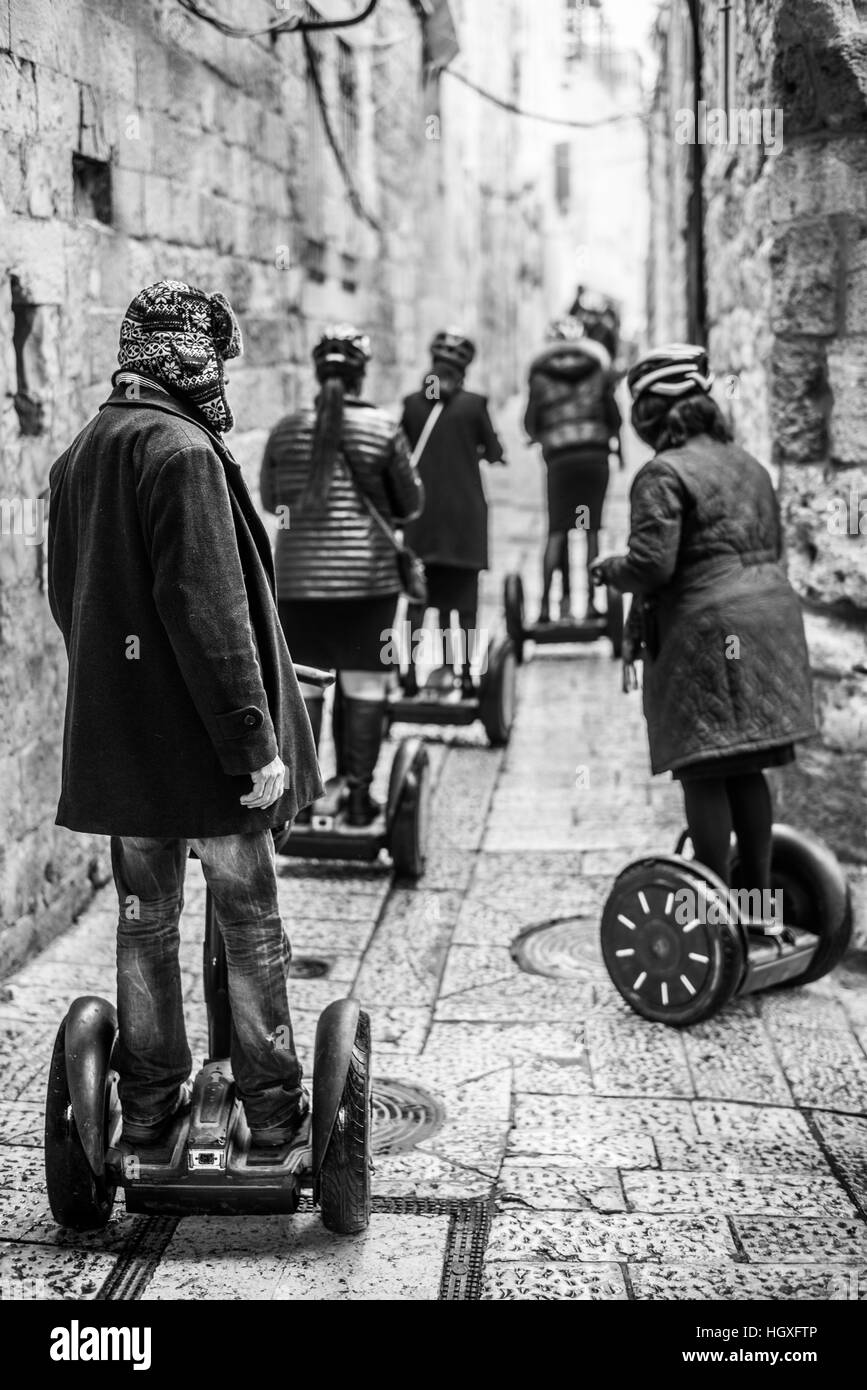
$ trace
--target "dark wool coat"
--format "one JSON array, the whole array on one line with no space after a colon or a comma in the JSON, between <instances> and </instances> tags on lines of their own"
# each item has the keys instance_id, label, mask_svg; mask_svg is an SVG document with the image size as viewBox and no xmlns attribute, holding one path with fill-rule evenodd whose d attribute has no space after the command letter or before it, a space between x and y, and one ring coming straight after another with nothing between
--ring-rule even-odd
<instances>
[{"instance_id":1,"label":"dark wool coat","mask_svg":"<svg viewBox=\"0 0 867 1390\"><path fill-rule=\"evenodd\" d=\"M787 580L781 558L782 541L778 502L769 475L757 460L738 447L698 435L682 447L658 454L638 471L631 489L631 529L628 554L609 565L608 578L616 588L647 600L644 704L654 774L722 756L767 751L814 734L809 665L800 604Z\"/></svg>"},{"instance_id":2,"label":"dark wool coat","mask_svg":"<svg viewBox=\"0 0 867 1390\"><path fill-rule=\"evenodd\" d=\"M417 466L424 486L425 504L421 516L406 529L406 540L426 563L479 570L488 568L488 514L480 467L481 458L498 463L503 457L503 448L491 422L486 397L460 388L446 403L435 425ZM402 425L413 449L420 437L426 421L436 402L427 398L424 389L405 397Z\"/></svg>"},{"instance_id":3,"label":"dark wool coat","mask_svg":"<svg viewBox=\"0 0 867 1390\"><path fill-rule=\"evenodd\" d=\"M622 422L620 412L614 397L614 379L596 360L574 344L558 343L548 347L534 359L529 372L529 398L524 420L525 431L532 440L541 444L546 459L583 446L607 448L611 438L618 435Z\"/></svg>"},{"instance_id":4,"label":"dark wool coat","mask_svg":"<svg viewBox=\"0 0 867 1390\"><path fill-rule=\"evenodd\" d=\"M49 602L67 647L69 667L58 824L80 831L133 836L193 838L253 831L290 819L322 791L309 721L277 616L270 544L238 467L221 440L175 398L143 385L137 401L121 385L52 468L50 476ZM266 810L247 810L238 800L252 788L249 775L279 754L287 767L287 790L282 800Z\"/></svg>"}]
</instances>

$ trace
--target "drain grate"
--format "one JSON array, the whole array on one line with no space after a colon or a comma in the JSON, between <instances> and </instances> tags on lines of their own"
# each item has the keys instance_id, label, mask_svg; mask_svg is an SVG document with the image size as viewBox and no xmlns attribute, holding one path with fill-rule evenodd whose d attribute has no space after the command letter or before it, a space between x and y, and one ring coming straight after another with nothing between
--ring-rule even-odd
<instances>
[{"instance_id":1,"label":"drain grate","mask_svg":"<svg viewBox=\"0 0 867 1390\"><path fill-rule=\"evenodd\" d=\"M603 969L596 921L586 918L574 917L534 925L525 929L513 939L510 949L512 957L522 971L556 979L589 980Z\"/></svg>"},{"instance_id":2,"label":"drain grate","mask_svg":"<svg viewBox=\"0 0 867 1390\"><path fill-rule=\"evenodd\" d=\"M314 957L306 956L300 956L291 958L289 973L290 978L307 979L323 978L329 974L332 965L329 961Z\"/></svg>"},{"instance_id":3,"label":"drain grate","mask_svg":"<svg viewBox=\"0 0 867 1390\"><path fill-rule=\"evenodd\" d=\"M423 1140L430 1137L440 1129L445 1119L445 1109L434 1097L420 1087L411 1084L385 1078L377 1078L374 1085L372 1102L373 1116L372 1148L375 1153L391 1154L410 1150Z\"/></svg>"},{"instance_id":4,"label":"drain grate","mask_svg":"<svg viewBox=\"0 0 867 1390\"><path fill-rule=\"evenodd\" d=\"M460 1199L412 1197L394 1198L374 1195L372 1201L372 1221L380 1213L450 1217L438 1299L442 1301L476 1301L480 1298L484 1257L489 1234L491 1214L489 1202L483 1199ZM144 1217L137 1223L134 1233L96 1297L97 1301L136 1301L141 1299L171 1241L179 1220L173 1217ZM315 1208L309 1195L302 1194L298 1210L300 1214L314 1212Z\"/></svg>"}]
</instances>

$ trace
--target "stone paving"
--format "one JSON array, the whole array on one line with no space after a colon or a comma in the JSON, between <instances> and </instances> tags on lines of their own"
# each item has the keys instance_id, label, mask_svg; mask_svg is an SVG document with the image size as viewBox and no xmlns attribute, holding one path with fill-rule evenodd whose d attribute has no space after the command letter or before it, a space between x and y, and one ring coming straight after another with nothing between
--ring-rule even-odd
<instances>
[{"instance_id":1,"label":"stone paving","mask_svg":"<svg viewBox=\"0 0 867 1390\"><path fill-rule=\"evenodd\" d=\"M867 1013L864 873L855 873L860 946L834 976L808 987L747 999L686 1033L644 1023L621 1003L600 962L597 918L615 870L639 850L672 848L682 821L677 787L650 779L638 696L624 697L607 642L581 648L540 648L520 672L518 719L507 750L489 750L480 729L430 731L434 794L428 870L416 888L395 885L386 864L366 868L281 861L280 892L297 962L312 957L328 966L324 976L293 979L290 996L301 1054L310 1061L316 1016L329 999L352 991L372 1014L377 1118L374 1218L363 1238L332 1237L309 1208L290 1218L185 1218L156 1251L135 1292L147 1299L437 1299L455 1266L459 1222L473 1222L479 1252L490 1222L478 1295L495 1299L849 1299L867 1296ZM82 991L114 996L112 890L106 889L72 929L0 988L0 1056L4 1077L0 1155L0 1297L101 1298L148 1223L125 1214L121 1200L105 1233L82 1237L58 1231L45 1203L41 1160L42 1103L53 1034L70 998ZM517 564L534 595L542 522L541 470L536 458L513 442L511 472L491 470L496 568L485 584L485 613L496 622L502 573ZM204 891L198 864L189 865L182 955L191 1048L198 1059L206 1048L199 973ZM607 549L623 540L626 479L618 475L609 507ZM517 442L514 410L505 423Z\"/></svg>"}]
</instances>

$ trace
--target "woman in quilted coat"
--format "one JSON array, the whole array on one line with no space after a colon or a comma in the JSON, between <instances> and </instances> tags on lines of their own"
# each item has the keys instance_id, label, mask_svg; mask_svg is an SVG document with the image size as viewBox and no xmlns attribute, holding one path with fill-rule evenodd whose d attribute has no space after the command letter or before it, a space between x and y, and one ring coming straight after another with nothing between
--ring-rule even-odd
<instances>
[{"instance_id":1,"label":"woman in quilted coat","mask_svg":"<svg viewBox=\"0 0 867 1390\"><path fill-rule=\"evenodd\" d=\"M735 444L709 390L713 380L703 348L676 344L649 353L628 375L634 429L656 453L637 473L631 489L631 527L627 554L597 560L593 580L635 595L624 656L644 659L643 695L653 773L669 771L683 784L686 818L697 858L728 883L731 833L736 832L746 886L769 890L772 810L764 768L793 760L795 743L815 733L809 666L800 605L784 571L779 507L769 474L757 460Z\"/></svg>"}]
</instances>

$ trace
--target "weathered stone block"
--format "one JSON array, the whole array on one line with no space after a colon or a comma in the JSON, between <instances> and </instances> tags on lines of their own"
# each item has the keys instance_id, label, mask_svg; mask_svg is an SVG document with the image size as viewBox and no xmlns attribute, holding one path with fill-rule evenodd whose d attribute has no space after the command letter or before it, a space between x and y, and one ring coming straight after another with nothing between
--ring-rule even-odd
<instances>
[{"instance_id":1,"label":"weathered stone block","mask_svg":"<svg viewBox=\"0 0 867 1390\"><path fill-rule=\"evenodd\" d=\"M836 227L826 221L809 224L799 223L778 234L773 243L770 256L772 283L771 325L776 333L825 336L834 334L838 324L837 288L839 275L839 245Z\"/></svg>"},{"instance_id":2,"label":"weathered stone block","mask_svg":"<svg viewBox=\"0 0 867 1390\"><path fill-rule=\"evenodd\" d=\"M771 365L771 416L774 439L774 463L796 463L815 462L826 457L828 446L828 421L832 403L828 381L825 344L776 339Z\"/></svg>"},{"instance_id":3,"label":"weathered stone block","mask_svg":"<svg viewBox=\"0 0 867 1390\"><path fill-rule=\"evenodd\" d=\"M828 371L829 383L834 395L834 407L831 419L831 457L842 463L863 464L867 458L867 341L859 339L842 339L828 348Z\"/></svg>"},{"instance_id":4,"label":"weathered stone block","mask_svg":"<svg viewBox=\"0 0 867 1390\"><path fill-rule=\"evenodd\" d=\"M786 528L789 574L798 592L811 601L830 608L867 610L867 546L863 543L867 532L867 469L823 469L813 466L788 466L782 469L779 493Z\"/></svg>"}]
</instances>

